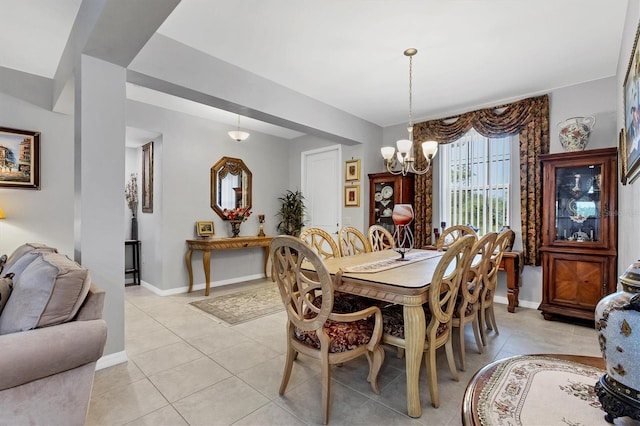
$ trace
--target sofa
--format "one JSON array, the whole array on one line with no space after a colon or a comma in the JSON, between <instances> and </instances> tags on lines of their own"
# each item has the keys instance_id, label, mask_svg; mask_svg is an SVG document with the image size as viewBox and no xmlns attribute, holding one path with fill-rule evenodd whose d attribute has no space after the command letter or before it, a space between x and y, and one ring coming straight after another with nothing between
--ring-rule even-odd
<instances>
[{"instance_id":1,"label":"sofa","mask_svg":"<svg viewBox=\"0 0 640 426\"><path fill-rule=\"evenodd\" d=\"M105 292L92 283L87 270L53 248L40 244L25 244L15 250L1 267L0 282L0 425L84 425L86 418L97 360L102 356L107 335L107 326L102 317Z\"/></svg>"}]
</instances>

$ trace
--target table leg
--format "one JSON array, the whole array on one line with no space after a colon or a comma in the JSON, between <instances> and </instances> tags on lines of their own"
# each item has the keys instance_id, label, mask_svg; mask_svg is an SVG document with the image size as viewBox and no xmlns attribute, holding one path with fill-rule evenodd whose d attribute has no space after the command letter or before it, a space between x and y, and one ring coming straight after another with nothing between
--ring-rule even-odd
<instances>
[{"instance_id":1,"label":"table leg","mask_svg":"<svg viewBox=\"0 0 640 426\"><path fill-rule=\"evenodd\" d=\"M185 257L185 261L189 277L189 286L188 293L192 292L193 286L193 274L191 261L192 251L193 250L189 249L188 250Z\"/></svg>"},{"instance_id":2,"label":"table leg","mask_svg":"<svg viewBox=\"0 0 640 426\"><path fill-rule=\"evenodd\" d=\"M423 309L417 296L415 301L418 305L404 305L405 343L406 383L407 410L410 417L417 418L421 416L421 408L419 390L419 376L421 363L424 349L426 328L425 318ZM408 299L405 303L412 303Z\"/></svg>"},{"instance_id":3,"label":"table leg","mask_svg":"<svg viewBox=\"0 0 640 426\"><path fill-rule=\"evenodd\" d=\"M206 285L205 292L205 296L209 296L210 284L210 251L204 251L203 254L203 265L205 277Z\"/></svg>"},{"instance_id":4,"label":"table leg","mask_svg":"<svg viewBox=\"0 0 640 426\"><path fill-rule=\"evenodd\" d=\"M269 246L265 246L264 263L264 268L263 266L265 278L268 277L267 272L267 266L269 258L270 252L270 248Z\"/></svg>"},{"instance_id":5,"label":"table leg","mask_svg":"<svg viewBox=\"0 0 640 426\"><path fill-rule=\"evenodd\" d=\"M520 267L518 259L514 257L503 257L504 269L506 276L508 307L508 312L513 313L515 312L515 307L519 306L519 291Z\"/></svg>"}]
</instances>

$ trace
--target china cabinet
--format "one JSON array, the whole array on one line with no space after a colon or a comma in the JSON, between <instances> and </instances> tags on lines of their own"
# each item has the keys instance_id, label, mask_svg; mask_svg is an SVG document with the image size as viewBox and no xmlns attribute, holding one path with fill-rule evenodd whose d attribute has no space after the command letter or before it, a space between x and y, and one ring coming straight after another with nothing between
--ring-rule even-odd
<instances>
[{"instance_id":1,"label":"china cabinet","mask_svg":"<svg viewBox=\"0 0 640 426\"><path fill-rule=\"evenodd\" d=\"M392 217L393 209L396 204L409 204L413 206L414 202L414 180L413 175L403 176L385 172L381 173L369 174L370 192L369 226L376 224L381 225L392 233L394 232L394 223Z\"/></svg>"},{"instance_id":2,"label":"china cabinet","mask_svg":"<svg viewBox=\"0 0 640 426\"><path fill-rule=\"evenodd\" d=\"M604 296L616 291L617 235L617 148L608 148L583 151L541 155L543 170L543 225L542 246L543 290L542 301L539 307L545 319L561 316L589 320L593 320L595 307Z\"/></svg>"}]
</instances>

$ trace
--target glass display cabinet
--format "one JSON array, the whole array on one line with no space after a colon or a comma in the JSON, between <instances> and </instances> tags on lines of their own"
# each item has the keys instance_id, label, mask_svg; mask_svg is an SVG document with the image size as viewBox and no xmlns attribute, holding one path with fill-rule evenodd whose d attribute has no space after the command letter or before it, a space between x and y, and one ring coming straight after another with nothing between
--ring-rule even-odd
<instances>
[{"instance_id":1,"label":"glass display cabinet","mask_svg":"<svg viewBox=\"0 0 640 426\"><path fill-rule=\"evenodd\" d=\"M600 299L616 289L617 233L616 201L617 197L617 148L593 150L542 155L543 175L543 232L542 239L543 299L539 308L547 320L557 315L593 320L595 307Z\"/></svg>"},{"instance_id":2,"label":"glass display cabinet","mask_svg":"<svg viewBox=\"0 0 640 426\"><path fill-rule=\"evenodd\" d=\"M393 210L396 204L409 204L413 206L414 200L414 180L413 175L403 176L385 172L381 173L369 174L370 192L369 226L376 224L384 227L392 233L394 232L394 223L392 217Z\"/></svg>"}]
</instances>

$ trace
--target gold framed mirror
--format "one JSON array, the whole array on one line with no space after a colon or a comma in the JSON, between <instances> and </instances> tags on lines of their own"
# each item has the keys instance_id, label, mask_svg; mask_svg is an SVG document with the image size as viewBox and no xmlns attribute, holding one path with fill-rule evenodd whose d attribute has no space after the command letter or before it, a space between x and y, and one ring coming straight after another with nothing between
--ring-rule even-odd
<instances>
[{"instance_id":1,"label":"gold framed mirror","mask_svg":"<svg viewBox=\"0 0 640 426\"><path fill-rule=\"evenodd\" d=\"M210 175L211 181L211 196L210 201L212 209L223 219L227 219L223 212L226 209L245 208L251 208L252 178L252 173L241 159L229 157L222 157L211 169Z\"/></svg>"}]
</instances>

